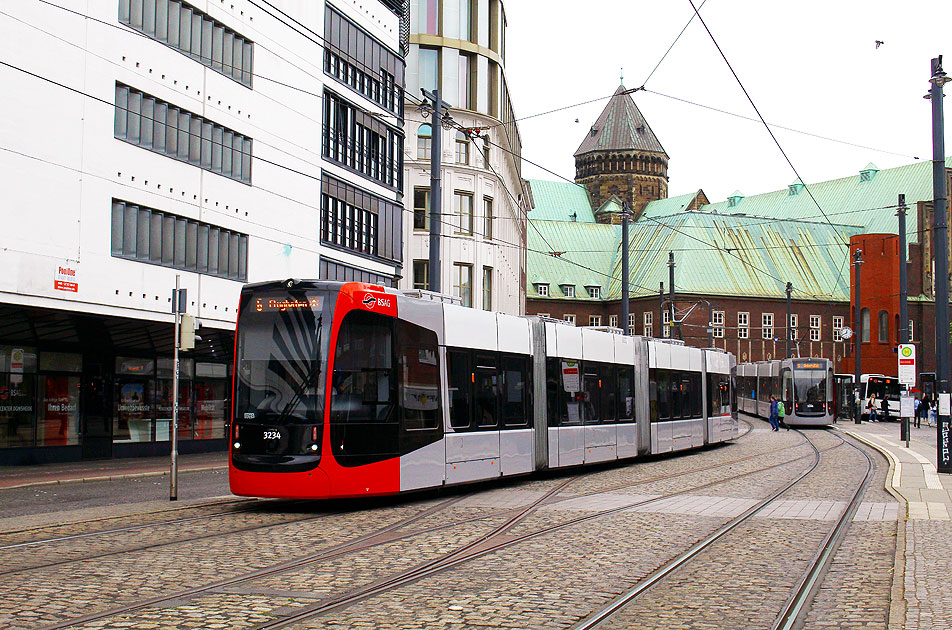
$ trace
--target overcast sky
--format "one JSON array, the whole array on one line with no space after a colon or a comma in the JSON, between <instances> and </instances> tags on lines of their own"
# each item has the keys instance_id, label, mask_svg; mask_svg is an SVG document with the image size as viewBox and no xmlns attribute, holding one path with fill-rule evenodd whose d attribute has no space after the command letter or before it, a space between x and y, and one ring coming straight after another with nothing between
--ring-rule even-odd
<instances>
[{"instance_id":1,"label":"overcast sky","mask_svg":"<svg viewBox=\"0 0 952 630\"><path fill-rule=\"evenodd\" d=\"M776 129L779 142L806 184L855 174L871 161L882 169L932 158L930 102L922 98L928 88L930 58L945 53L945 69L952 76L952 0L707 0L700 13L765 119L772 123L869 147L859 148ZM621 66L627 88L640 87L693 13L689 0L510 0L505 4L508 22L506 68L517 118L608 95L618 87ZM647 91L632 96L669 156L669 194L673 196L702 188L712 201L722 200L739 188L746 196L785 188L796 176L762 125L683 103L651 91L752 117L757 116L699 21L695 19L646 85ZM569 178L574 178L574 151L605 105L604 101L520 121L524 157ZM952 107L946 107L946 153L952 151ZM522 174L529 178L558 179L526 163Z\"/></svg>"}]
</instances>

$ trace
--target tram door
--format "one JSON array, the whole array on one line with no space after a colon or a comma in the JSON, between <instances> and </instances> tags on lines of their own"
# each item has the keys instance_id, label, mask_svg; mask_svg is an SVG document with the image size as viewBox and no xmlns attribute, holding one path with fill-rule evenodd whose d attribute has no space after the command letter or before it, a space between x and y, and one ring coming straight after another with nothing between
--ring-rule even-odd
<instances>
[{"instance_id":1,"label":"tram door","mask_svg":"<svg viewBox=\"0 0 952 630\"><path fill-rule=\"evenodd\" d=\"M789 368L783 368L781 371L781 390L779 399L784 406L785 412L785 416L792 417L794 408L794 394L792 370Z\"/></svg>"},{"instance_id":2,"label":"tram door","mask_svg":"<svg viewBox=\"0 0 952 630\"><path fill-rule=\"evenodd\" d=\"M110 383L106 375L106 366L99 362L89 362L84 367L82 379L82 396L81 400L82 418L82 459L100 459L112 457L112 430Z\"/></svg>"}]
</instances>

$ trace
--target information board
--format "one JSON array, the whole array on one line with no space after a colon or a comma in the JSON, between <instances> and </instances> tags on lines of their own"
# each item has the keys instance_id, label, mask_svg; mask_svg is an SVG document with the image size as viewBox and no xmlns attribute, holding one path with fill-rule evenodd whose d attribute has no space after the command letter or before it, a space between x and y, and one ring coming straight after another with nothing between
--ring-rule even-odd
<instances>
[{"instance_id":1,"label":"information board","mask_svg":"<svg viewBox=\"0 0 952 630\"><path fill-rule=\"evenodd\" d=\"M912 344L900 344L898 351L898 377L900 384L912 387L916 385L916 347Z\"/></svg>"}]
</instances>

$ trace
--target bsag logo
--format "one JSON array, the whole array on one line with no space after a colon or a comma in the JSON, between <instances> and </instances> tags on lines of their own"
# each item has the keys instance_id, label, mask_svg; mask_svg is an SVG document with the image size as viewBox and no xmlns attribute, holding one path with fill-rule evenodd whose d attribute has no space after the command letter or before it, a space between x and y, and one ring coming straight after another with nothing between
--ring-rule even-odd
<instances>
[{"instance_id":1,"label":"bsag logo","mask_svg":"<svg viewBox=\"0 0 952 630\"><path fill-rule=\"evenodd\" d=\"M362 301L363 305L369 309L373 309L377 303L377 299L374 295L367 294Z\"/></svg>"}]
</instances>

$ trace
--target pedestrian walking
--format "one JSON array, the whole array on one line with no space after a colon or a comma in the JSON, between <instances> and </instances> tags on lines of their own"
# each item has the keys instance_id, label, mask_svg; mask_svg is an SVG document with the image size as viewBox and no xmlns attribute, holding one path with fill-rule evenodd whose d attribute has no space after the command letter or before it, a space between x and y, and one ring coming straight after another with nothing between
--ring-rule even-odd
<instances>
[{"instance_id":1,"label":"pedestrian walking","mask_svg":"<svg viewBox=\"0 0 952 630\"><path fill-rule=\"evenodd\" d=\"M885 422L890 421L889 403L888 399L884 396L880 401L880 406L881 412L880 421Z\"/></svg>"},{"instance_id":2,"label":"pedestrian walking","mask_svg":"<svg viewBox=\"0 0 952 630\"><path fill-rule=\"evenodd\" d=\"M870 422L877 422L877 410L876 397L874 393L869 396L866 403L866 406L868 418Z\"/></svg>"},{"instance_id":3,"label":"pedestrian walking","mask_svg":"<svg viewBox=\"0 0 952 630\"><path fill-rule=\"evenodd\" d=\"M914 406L914 428L920 428L922 406L922 402L919 397L915 397L913 402Z\"/></svg>"},{"instance_id":4,"label":"pedestrian walking","mask_svg":"<svg viewBox=\"0 0 952 630\"><path fill-rule=\"evenodd\" d=\"M786 413L786 409L784 404L782 401L778 401L778 427L780 426L785 427L789 432L789 427L785 424L784 420Z\"/></svg>"},{"instance_id":5,"label":"pedestrian walking","mask_svg":"<svg viewBox=\"0 0 952 630\"><path fill-rule=\"evenodd\" d=\"M937 424L937 401L934 399L928 401L928 423L929 427L935 427Z\"/></svg>"},{"instance_id":6,"label":"pedestrian walking","mask_svg":"<svg viewBox=\"0 0 952 630\"><path fill-rule=\"evenodd\" d=\"M779 431L779 405L776 397L771 395L770 400L769 416L768 418L772 431Z\"/></svg>"}]
</instances>

